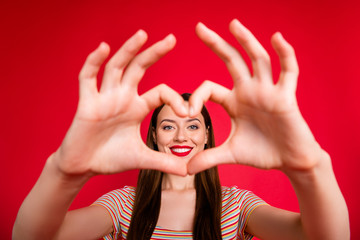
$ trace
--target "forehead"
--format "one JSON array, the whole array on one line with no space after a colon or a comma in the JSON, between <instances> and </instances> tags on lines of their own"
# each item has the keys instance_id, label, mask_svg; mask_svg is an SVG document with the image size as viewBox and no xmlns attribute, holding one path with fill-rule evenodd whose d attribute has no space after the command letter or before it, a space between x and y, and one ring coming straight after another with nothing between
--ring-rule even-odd
<instances>
[{"instance_id":1,"label":"forehead","mask_svg":"<svg viewBox=\"0 0 360 240\"><path fill-rule=\"evenodd\" d=\"M177 116L170 106L166 105L161 109L161 110L158 115L157 120L158 123L163 120L166 119L178 121L185 121L191 119L188 117L181 117ZM204 123L204 118L201 113L192 118L193 119L199 119L201 123Z\"/></svg>"}]
</instances>

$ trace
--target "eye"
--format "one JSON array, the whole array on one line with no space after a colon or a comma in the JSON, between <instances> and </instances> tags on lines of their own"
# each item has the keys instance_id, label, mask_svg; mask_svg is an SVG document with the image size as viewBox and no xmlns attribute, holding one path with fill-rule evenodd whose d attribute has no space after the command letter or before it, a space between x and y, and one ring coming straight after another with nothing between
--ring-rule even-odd
<instances>
[{"instance_id":1,"label":"eye","mask_svg":"<svg viewBox=\"0 0 360 240\"><path fill-rule=\"evenodd\" d=\"M200 128L196 125L190 125L188 128L192 130L196 130Z\"/></svg>"},{"instance_id":2,"label":"eye","mask_svg":"<svg viewBox=\"0 0 360 240\"><path fill-rule=\"evenodd\" d=\"M162 129L165 130L169 130L173 129L173 126L169 125L166 125L162 126Z\"/></svg>"}]
</instances>

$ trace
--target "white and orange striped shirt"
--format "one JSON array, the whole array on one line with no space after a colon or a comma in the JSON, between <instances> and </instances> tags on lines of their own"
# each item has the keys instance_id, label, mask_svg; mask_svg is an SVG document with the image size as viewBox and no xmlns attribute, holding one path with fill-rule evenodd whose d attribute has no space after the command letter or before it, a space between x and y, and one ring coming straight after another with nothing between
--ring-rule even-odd
<instances>
[{"instance_id":1,"label":"white and orange striped shirt","mask_svg":"<svg viewBox=\"0 0 360 240\"><path fill-rule=\"evenodd\" d=\"M267 205L264 201L251 192L246 190L242 190L235 186L231 187L222 187L222 204L221 223L222 239L251 239L254 237L244 231L251 212L257 207L261 205ZM135 187L127 187L129 186L112 191L99 198L93 205L99 205L103 207L108 211L112 218L114 232L104 237L105 240L126 239L127 233L129 228L135 197ZM192 239L192 231L175 231L156 226L151 239L155 240L186 239Z\"/></svg>"}]
</instances>

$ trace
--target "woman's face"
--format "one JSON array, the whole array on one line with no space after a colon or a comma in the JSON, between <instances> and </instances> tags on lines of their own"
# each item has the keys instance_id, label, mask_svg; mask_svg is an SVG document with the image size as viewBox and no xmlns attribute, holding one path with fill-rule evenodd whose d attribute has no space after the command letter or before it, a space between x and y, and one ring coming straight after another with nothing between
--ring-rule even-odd
<instances>
[{"instance_id":1,"label":"woman's face","mask_svg":"<svg viewBox=\"0 0 360 240\"><path fill-rule=\"evenodd\" d=\"M204 147L207 141L208 136L208 132L206 128L203 116L200 114L193 118L182 118L177 116L169 106L165 105L162 109L158 115L157 121L157 125L156 130L154 136L153 136L158 147L159 151L174 155L183 158L184 160L188 160L194 156L197 153L204 150Z\"/></svg>"}]
</instances>

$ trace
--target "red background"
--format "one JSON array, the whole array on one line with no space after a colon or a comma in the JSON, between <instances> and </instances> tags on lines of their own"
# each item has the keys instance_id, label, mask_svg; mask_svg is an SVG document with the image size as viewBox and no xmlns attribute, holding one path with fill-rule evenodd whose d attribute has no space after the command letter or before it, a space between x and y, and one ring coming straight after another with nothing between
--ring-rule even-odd
<instances>
[{"instance_id":1,"label":"red background","mask_svg":"<svg viewBox=\"0 0 360 240\"><path fill-rule=\"evenodd\" d=\"M38 177L47 158L59 145L70 124L76 108L78 96L78 86L77 75L88 53L98 46L101 41L107 41L114 51L140 27L149 33L148 45L173 32L179 42L170 54L150 68L139 87L140 94L163 81L179 92L191 92L206 78L231 88L232 84L230 77L221 61L197 39L193 29L198 21L202 21L232 43L237 44L228 30L228 23L236 17L252 30L272 56L275 76L279 73L278 60L269 40L274 31L281 31L296 50L301 72L297 94L299 104L303 114L321 145L331 154L335 173L348 205L350 212L352 239L360 239L358 171L360 158L358 140L360 134L359 83L360 30L359 1L354 0L332 1L291 1L287 0L271 1L262 0L210 1L183 0L153 1L124 0L104 1L0 1L0 113L0 159L1 163L0 186L1 193L0 216L0 234L2 239L9 239L18 208ZM235 185L253 191L274 206L296 211L298 207L296 198L287 178L277 171L262 171L242 166L220 166L222 185ZM127 185L136 185L136 170L112 176L100 176L93 179L85 186L73 204L73 208L86 206L107 191ZM210 103L208 106L214 121L217 144L223 142L229 132L230 121L219 106ZM145 132L148 118L141 132Z\"/></svg>"}]
</instances>

